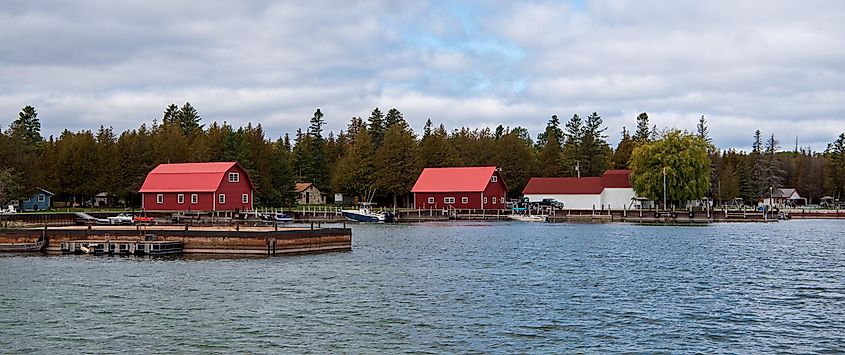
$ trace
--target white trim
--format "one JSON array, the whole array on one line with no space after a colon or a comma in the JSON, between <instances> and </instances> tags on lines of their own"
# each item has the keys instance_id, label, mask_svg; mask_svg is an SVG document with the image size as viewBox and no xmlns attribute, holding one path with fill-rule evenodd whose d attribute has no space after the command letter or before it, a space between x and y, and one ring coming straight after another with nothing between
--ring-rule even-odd
<instances>
[{"instance_id":1,"label":"white trim","mask_svg":"<svg viewBox=\"0 0 845 355\"><path fill-rule=\"evenodd\" d=\"M466 196L462 196L461 199L461 203L464 204L468 204L468 197Z\"/></svg>"},{"instance_id":2,"label":"white trim","mask_svg":"<svg viewBox=\"0 0 845 355\"><path fill-rule=\"evenodd\" d=\"M185 200L184 198L184 194L177 194L177 204L184 204Z\"/></svg>"},{"instance_id":3,"label":"white trim","mask_svg":"<svg viewBox=\"0 0 845 355\"><path fill-rule=\"evenodd\" d=\"M249 202L249 194L242 194L242 204L248 204Z\"/></svg>"},{"instance_id":4,"label":"white trim","mask_svg":"<svg viewBox=\"0 0 845 355\"><path fill-rule=\"evenodd\" d=\"M430 204L434 204L435 202L435 197L431 196L430 195L427 199L427 203Z\"/></svg>"},{"instance_id":5,"label":"white trim","mask_svg":"<svg viewBox=\"0 0 845 355\"><path fill-rule=\"evenodd\" d=\"M222 193L220 194L218 194L218 202L221 206L222 205L226 204L226 194Z\"/></svg>"},{"instance_id":6,"label":"white trim","mask_svg":"<svg viewBox=\"0 0 845 355\"><path fill-rule=\"evenodd\" d=\"M443 198L443 203L446 204L454 204L455 202L455 198L450 196Z\"/></svg>"},{"instance_id":7,"label":"white trim","mask_svg":"<svg viewBox=\"0 0 845 355\"><path fill-rule=\"evenodd\" d=\"M493 183L496 183L497 181L497 176L495 175L493 175L491 179L492 184Z\"/></svg>"},{"instance_id":8,"label":"white trim","mask_svg":"<svg viewBox=\"0 0 845 355\"><path fill-rule=\"evenodd\" d=\"M164 195L162 194L157 194L156 197L156 203L159 204L163 204L164 202Z\"/></svg>"},{"instance_id":9,"label":"white trim","mask_svg":"<svg viewBox=\"0 0 845 355\"><path fill-rule=\"evenodd\" d=\"M198 194L191 194L191 204L198 204Z\"/></svg>"},{"instance_id":10,"label":"white trim","mask_svg":"<svg viewBox=\"0 0 845 355\"><path fill-rule=\"evenodd\" d=\"M46 200L45 195L43 193L39 193L38 195L37 202L45 202Z\"/></svg>"},{"instance_id":11,"label":"white trim","mask_svg":"<svg viewBox=\"0 0 845 355\"><path fill-rule=\"evenodd\" d=\"M239 173L235 172L229 172L228 175L228 181L231 183L238 183L239 181Z\"/></svg>"}]
</instances>

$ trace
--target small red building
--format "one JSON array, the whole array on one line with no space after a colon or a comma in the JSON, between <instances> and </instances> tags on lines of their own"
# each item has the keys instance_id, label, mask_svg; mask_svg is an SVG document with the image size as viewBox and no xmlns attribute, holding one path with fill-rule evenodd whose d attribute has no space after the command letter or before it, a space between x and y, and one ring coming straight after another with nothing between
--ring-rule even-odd
<instances>
[{"instance_id":1,"label":"small red building","mask_svg":"<svg viewBox=\"0 0 845 355\"><path fill-rule=\"evenodd\" d=\"M239 164L235 162L210 162L201 163L160 164L148 174L139 192L142 194L142 209L149 210L158 210L179 211L183 210L206 211L249 210L253 209L254 186L245 169Z\"/></svg>"},{"instance_id":2,"label":"small red building","mask_svg":"<svg viewBox=\"0 0 845 355\"><path fill-rule=\"evenodd\" d=\"M414 195L414 206L418 209L434 209L445 208L468 209L505 209L507 194L507 188L497 168L491 167L465 167L427 168L423 170L411 191Z\"/></svg>"}]
</instances>

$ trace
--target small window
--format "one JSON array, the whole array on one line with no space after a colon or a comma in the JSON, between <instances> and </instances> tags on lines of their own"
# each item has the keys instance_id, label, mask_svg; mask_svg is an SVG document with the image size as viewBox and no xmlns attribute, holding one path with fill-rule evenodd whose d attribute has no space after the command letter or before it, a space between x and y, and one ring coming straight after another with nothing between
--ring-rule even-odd
<instances>
[{"instance_id":1,"label":"small window","mask_svg":"<svg viewBox=\"0 0 845 355\"><path fill-rule=\"evenodd\" d=\"M491 179L491 182L495 183L496 181L497 183L497 176L495 175L493 175Z\"/></svg>"},{"instance_id":2,"label":"small window","mask_svg":"<svg viewBox=\"0 0 845 355\"><path fill-rule=\"evenodd\" d=\"M39 194L38 197L38 202L45 202L45 195L43 194Z\"/></svg>"},{"instance_id":3,"label":"small window","mask_svg":"<svg viewBox=\"0 0 845 355\"><path fill-rule=\"evenodd\" d=\"M466 204L468 203L468 197L462 197L461 199L461 203Z\"/></svg>"},{"instance_id":4,"label":"small window","mask_svg":"<svg viewBox=\"0 0 845 355\"><path fill-rule=\"evenodd\" d=\"M156 196L156 200L157 204L163 204L164 200L164 195L162 194L157 194Z\"/></svg>"},{"instance_id":5,"label":"small window","mask_svg":"<svg viewBox=\"0 0 845 355\"><path fill-rule=\"evenodd\" d=\"M197 204L198 202L198 195L196 194L191 194L191 204Z\"/></svg>"},{"instance_id":6,"label":"small window","mask_svg":"<svg viewBox=\"0 0 845 355\"><path fill-rule=\"evenodd\" d=\"M431 204L435 203L435 198L433 197L428 197L428 199L427 200L429 204Z\"/></svg>"},{"instance_id":7,"label":"small window","mask_svg":"<svg viewBox=\"0 0 845 355\"><path fill-rule=\"evenodd\" d=\"M492 203L495 204L497 203L497 198L498 197L494 196L492 198Z\"/></svg>"},{"instance_id":8,"label":"small window","mask_svg":"<svg viewBox=\"0 0 845 355\"><path fill-rule=\"evenodd\" d=\"M184 204L184 194L178 194L177 197L177 203L180 204Z\"/></svg>"},{"instance_id":9,"label":"small window","mask_svg":"<svg viewBox=\"0 0 845 355\"><path fill-rule=\"evenodd\" d=\"M447 204L454 204L455 202L455 198L453 197L444 197L444 203Z\"/></svg>"},{"instance_id":10,"label":"small window","mask_svg":"<svg viewBox=\"0 0 845 355\"><path fill-rule=\"evenodd\" d=\"M228 174L229 182L231 183L235 183L239 182L239 173L231 172Z\"/></svg>"},{"instance_id":11,"label":"small window","mask_svg":"<svg viewBox=\"0 0 845 355\"><path fill-rule=\"evenodd\" d=\"M483 204L487 204L488 200L487 196L484 196L483 199Z\"/></svg>"},{"instance_id":12,"label":"small window","mask_svg":"<svg viewBox=\"0 0 845 355\"><path fill-rule=\"evenodd\" d=\"M225 204L226 202L226 195L224 194L219 194L219 198L218 200L219 204Z\"/></svg>"},{"instance_id":13,"label":"small window","mask_svg":"<svg viewBox=\"0 0 845 355\"><path fill-rule=\"evenodd\" d=\"M242 194L242 203L244 204L248 204L249 202L249 194Z\"/></svg>"}]
</instances>

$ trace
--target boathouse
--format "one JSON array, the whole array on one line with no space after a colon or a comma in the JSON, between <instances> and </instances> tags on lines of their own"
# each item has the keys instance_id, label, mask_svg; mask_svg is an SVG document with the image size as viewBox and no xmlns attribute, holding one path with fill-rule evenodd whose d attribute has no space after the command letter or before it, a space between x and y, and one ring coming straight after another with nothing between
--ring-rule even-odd
<instances>
[{"instance_id":1,"label":"boathouse","mask_svg":"<svg viewBox=\"0 0 845 355\"><path fill-rule=\"evenodd\" d=\"M630 180L630 170L607 170L599 177L573 177L551 178L531 178L523 191L523 195L528 198L530 202L538 202L549 197L564 203L565 209L620 209L630 204L635 196Z\"/></svg>"},{"instance_id":2,"label":"boathouse","mask_svg":"<svg viewBox=\"0 0 845 355\"><path fill-rule=\"evenodd\" d=\"M209 162L200 163L160 164L148 174L139 192L142 194L142 208L146 210L189 211L219 211L252 210L254 200L254 186L245 169L239 164L235 162Z\"/></svg>"},{"instance_id":3,"label":"boathouse","mask_svg":"<svg viewBox=\"0 0 845 355\"><path fill-rule=\"evenodd\" d=\"M492 165L486 167L463 167L425 168L420 175L411 191L414 197L414 206L418 209L440 209L444 208L465 209L504 209L507 196L507 187L498 169Z\"/></svg>"}]
</instances>

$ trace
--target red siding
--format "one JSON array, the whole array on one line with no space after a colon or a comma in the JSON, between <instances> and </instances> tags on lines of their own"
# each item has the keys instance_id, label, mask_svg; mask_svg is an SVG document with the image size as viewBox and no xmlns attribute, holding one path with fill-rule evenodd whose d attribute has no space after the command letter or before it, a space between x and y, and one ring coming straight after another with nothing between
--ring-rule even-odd
<instances>
[{"instance_id":1,"label":"red siding","mask_svg":"<svg viewBox=\"0 0 845 355\"><path fill-rule=\"evenodd\" d=\"M186 211L189 210L196 211L203 210L207 211L214 210L222 211L241 210L248 210L252 209L254 196L251 187L247 173L236 164L225 173L215 193L205 192L195 192L188 191L177 193L159 193L151 192L142 194L143 208L147 210ZM229 183L228 178L228 172L236 172L240 174L238 183ZM198 200L196 204L191 204L191 194L198 194ZM219 194L225 194L226 196L224 205L219 203ZM178 194L184 194L184 203L178 204ZM157 194L163 195L164 200L162 204L157 203ZM242 202L242 194L248 194L248 200L246 204Z\"/></svg>"},{"instance_id":2,"label":"red siding","mask_svg":"<svg viewBox=\"0 0 845 355\"><path fill-rule=\"evenodd\" d=\"M507 191L505 185L498 172L493 173L497 178L497 182L488 181L487 185L483 193L481 191L473 192L419 192L414 194L415 204L415 208L420 209L440 209L449 207L457 209L504 209L507 196ZM455 203L451 204L444 203L445 197L455 197ZM482 195L487 197L487 203L482 205ZM429 197L434 197L434 203L429 203ZM462 197L467 197L467 203L462 203ZM491 202L494 195L496 198L496 203Z\"/></svg>"}]
</instances>

